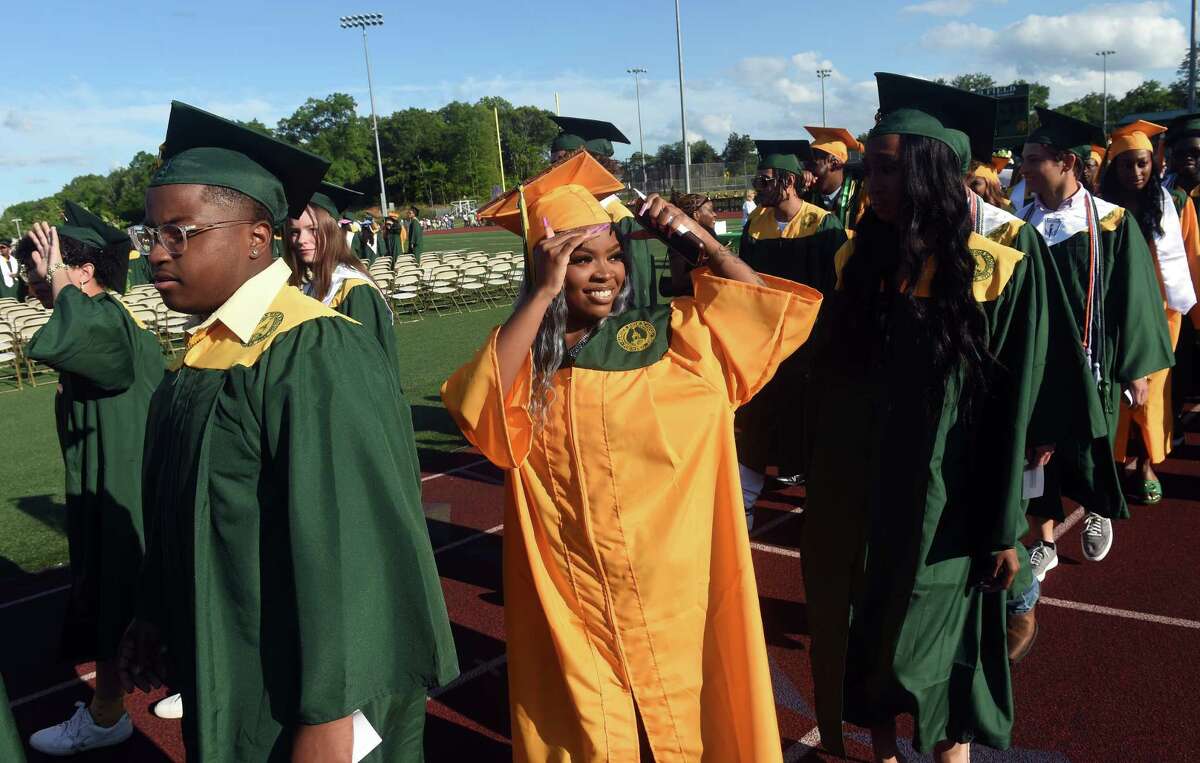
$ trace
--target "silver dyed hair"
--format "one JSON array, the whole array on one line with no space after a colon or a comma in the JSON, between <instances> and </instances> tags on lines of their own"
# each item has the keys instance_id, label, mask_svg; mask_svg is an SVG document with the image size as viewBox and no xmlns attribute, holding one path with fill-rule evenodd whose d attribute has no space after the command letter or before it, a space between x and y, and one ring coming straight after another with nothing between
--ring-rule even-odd
<instances>
[{"instance_id":1,"label":"silver dyed hair","mask_svg":"<svg viewBox=\"0 0 1200 763\"><path fill-rule=\"evenodd\" d=\"M561 367L566 356L565 337L567 310L564 294L560 291L545 312L532 347L532 387L528 410L533 420L535 430L540 431L553 398L553 376ZM601 320L597 329L609 318L625 312L632 302L633 286L633 275L626 259L626 276L608 317ZM517 303L525 298L533 284L524 282L517 298Z\"/></svg>"}]
</instances>

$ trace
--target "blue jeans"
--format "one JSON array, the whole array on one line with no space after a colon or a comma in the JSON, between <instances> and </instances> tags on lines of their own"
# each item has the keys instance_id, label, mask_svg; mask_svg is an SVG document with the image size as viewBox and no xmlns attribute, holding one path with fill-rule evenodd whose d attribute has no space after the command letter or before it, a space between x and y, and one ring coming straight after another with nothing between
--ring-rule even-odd
<instances>
[{"instance_id":1,"label":"blue jeans","mask_svg":"<svg viewBox=\"0 0 1200 763\"><path fill-rule=\"evenodd\" d=\"M1010 595L1007 602L1007 610L1009 615L1019 615L1028 613L1033 609L1040 596L1040 586L1035 576L1032 581L1032 585L1025 591L1018 593L1010 591Z\"/></svg>"}]
</instances>

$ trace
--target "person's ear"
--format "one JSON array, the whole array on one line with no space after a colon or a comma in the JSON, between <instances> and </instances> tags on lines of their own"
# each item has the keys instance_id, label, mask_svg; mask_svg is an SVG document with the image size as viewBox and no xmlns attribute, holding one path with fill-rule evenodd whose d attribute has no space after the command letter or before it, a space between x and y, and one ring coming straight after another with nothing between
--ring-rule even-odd
<instances>
[{"instance_id":1,"label":"person's ear","mask_svg":"<svg viewBox=\"0 0 1200 763\"><path fill-rule=\"evenodd\" d=\"M95 267L93 263L85 263L77 267L77 269L80 275L81 284L86 284L92 281L95 277Z\"/></svg>"},{"instance_id":2,"label":"person's ear","mask_svg":"<svg viewBox=\"0 0 1200 763\"><path fill-rule=\"evenodd\" d=\"M269 254L273 245L273 230L270 224L265 221L259 221L252 226L250 233L250 249L247 254L253 259L257 258L265 253Z\"/></svg>"}]
</instances>

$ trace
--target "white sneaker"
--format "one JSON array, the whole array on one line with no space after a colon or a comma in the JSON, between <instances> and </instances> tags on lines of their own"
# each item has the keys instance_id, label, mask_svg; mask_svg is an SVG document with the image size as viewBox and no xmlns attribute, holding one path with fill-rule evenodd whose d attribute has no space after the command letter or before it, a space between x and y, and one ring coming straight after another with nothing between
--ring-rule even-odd
<instances>
[{"instance_id":1,"label":"white sneaker","mask_svg":"<svg viewBox=\"0 0 1200 763\"><path fill-rule=\"evenodd\" d=\"M183 718L183 703L181 694L177 693L172 695L168 696L156 703L153 709L153 714L158 718L174 720Z\"/></svg>"},{"instance_id":2,"label":"white sneaker","mask_svg":"<svg viewBox=\"0 0 1200 763\"><path fill-rule=\"evenodd\" d=\"M107 728L96 725L86 705L82 702L76 702L76 712L67 720L55 726L40 730L31 736L29 742L30 746L41 753L58 757L63 757L90 750L117 745L129 739L133 732L133 726L128 714L124 714L116 724Z\"/></svg>"}]
</instances>

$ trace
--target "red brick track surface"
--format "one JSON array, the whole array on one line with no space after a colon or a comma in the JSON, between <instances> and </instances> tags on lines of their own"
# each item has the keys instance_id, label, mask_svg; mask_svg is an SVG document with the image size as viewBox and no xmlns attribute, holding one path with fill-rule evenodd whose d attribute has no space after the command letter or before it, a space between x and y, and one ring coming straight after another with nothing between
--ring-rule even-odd
<instances>
[{"instance_id":1,"label":"red brick track surface","mask_svg":"<svg viewBox=\"0 0 1200 763\"><path fill-rule=\"evenodd\" d=\"M1117 525L1114 549L1102 564L1083 562L1076 525L1065 531L1060 542L1061 565L1047 577L1038 611L1041 630L1034 652L1014 670L1018 708L1013 749L1003 753L975 746L972 761L1200 761L1200 515L1200 434L1195 434L1161 469L1166 500L1158 507L1134 507L1135 518ZM425 507L464 673L454 684L436 691L429 704L425 754L430 761L501 761L510 759L501 578L502 493L500 473L468 450L428 463L423 482ZM821 750L813 716L808 642L798 546L803 520L803 490L767 493L757 507L754 553L785 760L834 760ZM53 658L64 602L65 576L59 571L0 583L0 664L22 733L65 719L75 701L86 700L92 665L59 665ZM159 695L134 695L129 702L137 732L127 745L75 758L80 761L183 761L178 722L159 721L148 710ZM850 754L869 760L867 737L861 729L848 728Z\"/></svg>"}]
</instances>

